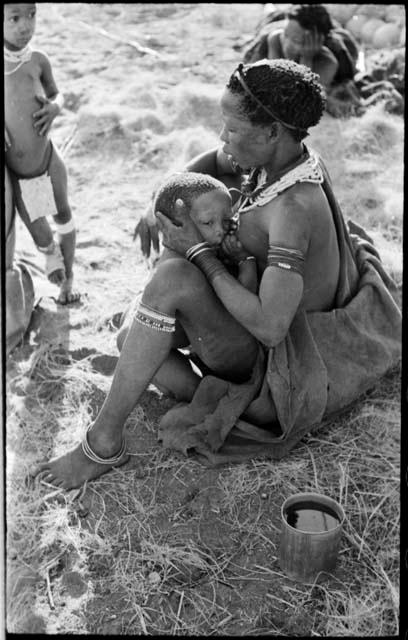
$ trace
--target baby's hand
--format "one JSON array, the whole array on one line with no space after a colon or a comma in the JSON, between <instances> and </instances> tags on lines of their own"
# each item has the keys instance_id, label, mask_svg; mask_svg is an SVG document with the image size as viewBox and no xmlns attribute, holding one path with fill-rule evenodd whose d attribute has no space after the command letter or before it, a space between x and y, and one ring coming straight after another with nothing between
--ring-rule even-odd
<instances>
[{"instance_id":1,"label":"baby's hand","mask_svg":"<svg viewBox=\"0 0 408 640\"><path fill-rule=\"evenodd\" d=\"M38 135L43 136L47 134L55 117L59 114L60 110L58 104L52 102L47 98L36 93L36 98L38 102L42 105L40 109L32 114L35 121L33 126L37 131Z\"/></svg>"},{"instance_id":2,"label":"baby's hand","mask_svg":"<svg viewBox=\"0 0 408 640\"><path fill-rule=\"evenodd\" d=\"M80 299L80 292L72 291L73 277L72 275L70 278L65 279L60 288L60 292L59 296L57 300L58 303L64 305L79 301Z\"/></svg>"},{"instance_id":3,"label":"baby's hand","mask_svg":"<svg viewBox=\"0 0 408 640\"><path fill-rule=\"evenodd\" d=\"M227 234L222 242L221 247L226 256L230 258L230 260L237 264L244 259L250 255L248 251L246 251L236 235L234 234Z\"/></svg>"}]
</instances>

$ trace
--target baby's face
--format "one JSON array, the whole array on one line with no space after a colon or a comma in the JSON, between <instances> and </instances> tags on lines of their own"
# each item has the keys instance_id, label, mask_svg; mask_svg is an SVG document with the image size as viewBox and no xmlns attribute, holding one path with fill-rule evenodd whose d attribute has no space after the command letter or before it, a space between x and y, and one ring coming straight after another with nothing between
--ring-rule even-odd
<instances>
[{"instance_id":1,"label":"baby's face","mask_svg":"<svg viewBox=\"0 0 408 640\"><path fill-rule=\"evenodd\" d=\"M199 230L204 240L213 246L219 246L224 238L228 231L233 214L232 209L232 203L230 195L218 189L202 194L194 199L190 213L191 218Z\"/></svg>"},{"instance_id":2,"label":"baby's face","mask_svg":"<svg viewBox=\"0 0 408 640\"><path fill-rule=\"evenodd\" d=\"M35 30L35 25L36 7L35 3L28 3L26 4L8 4L4 6L4 23L3 30L4 40L8 48L13 51L17 51L25 48L32 38Z\"/></svg>"}]
</instances>

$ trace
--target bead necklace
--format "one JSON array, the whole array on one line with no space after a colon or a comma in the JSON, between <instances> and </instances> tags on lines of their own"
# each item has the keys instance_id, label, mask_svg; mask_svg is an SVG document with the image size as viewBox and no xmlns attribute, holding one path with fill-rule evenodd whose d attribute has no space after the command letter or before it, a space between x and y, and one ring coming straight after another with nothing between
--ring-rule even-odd
<instances>
[{"instance_id":1,"label":"bead necklace","mask_svg":"<svg viewBox=\"0 0 408 640\"><path fill-rule=\"evenodd\" d=\"M10 75L14 73L26 62L31 60L32 53L32 49L28 44L24 49L15 52L8 49L4 46L4 58L6 62L13 63L17 63L16 67L9 71L4 70L4 75Z\"/></svg>"}]
</instances>

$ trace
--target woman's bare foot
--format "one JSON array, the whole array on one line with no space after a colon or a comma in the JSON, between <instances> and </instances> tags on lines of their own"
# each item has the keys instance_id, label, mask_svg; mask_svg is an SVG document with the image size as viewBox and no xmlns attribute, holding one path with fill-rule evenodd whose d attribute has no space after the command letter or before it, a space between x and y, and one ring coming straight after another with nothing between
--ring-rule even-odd
<instances>
[{"instance_id":1,"label":"woman's bare foot","mask_svg":"<svg viewBox=\"0 0 408 640\"><path fill-rule=\"evenodd\" d=\"M67 490L80 487L85 481L95 479L114 468L124 464L129 460L129 455L125 453L114 463L110 464L96 462L86 456L81 443L63 455L55 458L47 462L41 463L29 473L33 478L41 473L41 479L49 483Z\"/></svg>"}]
</instances>

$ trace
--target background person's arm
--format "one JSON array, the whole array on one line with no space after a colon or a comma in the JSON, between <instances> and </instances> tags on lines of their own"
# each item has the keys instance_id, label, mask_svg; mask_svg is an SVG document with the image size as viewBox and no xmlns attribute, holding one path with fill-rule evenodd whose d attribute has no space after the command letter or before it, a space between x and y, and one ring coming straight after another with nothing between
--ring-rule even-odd
<instances>
[{"instance_id":1,"label":"background person's arm","mask_svg":"<svg viewBox=\"0 0 408 640\"><path fill-rule=\"evenodd\" d=\"M280 39L281 34L283 30L282 29L271 32L267 37L268 53L268 59L278 59L283 57L281 44Z\"/></svg>"}]
</instances>

